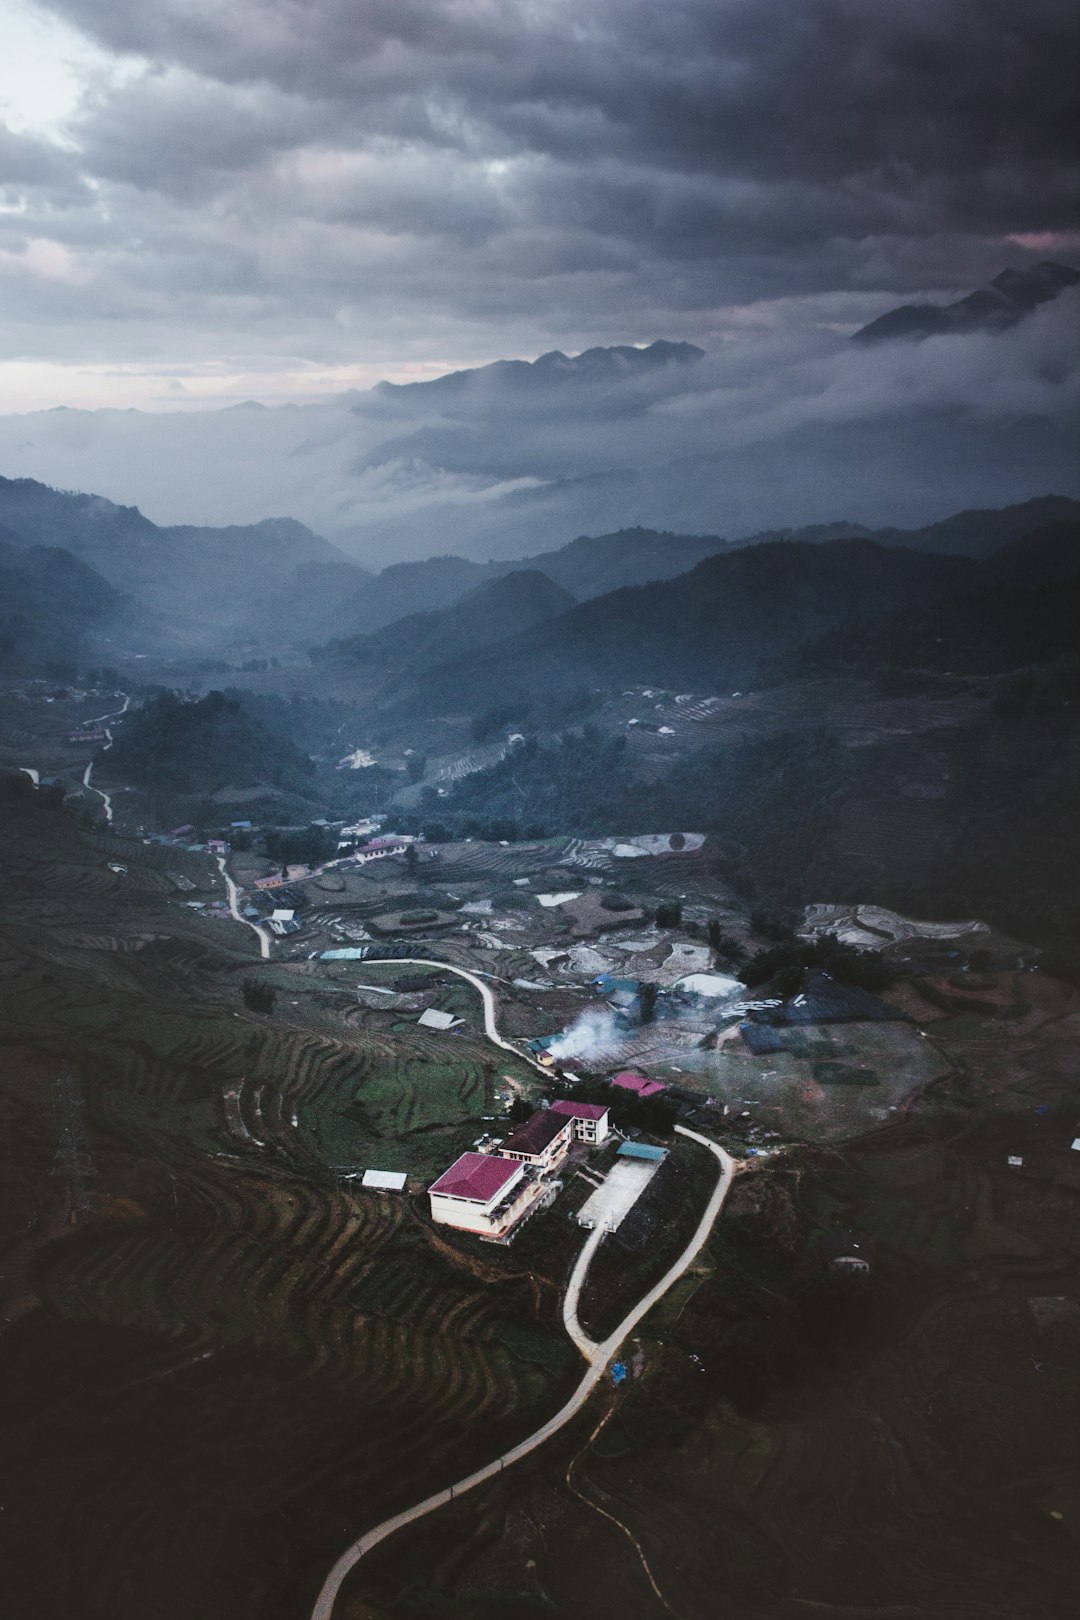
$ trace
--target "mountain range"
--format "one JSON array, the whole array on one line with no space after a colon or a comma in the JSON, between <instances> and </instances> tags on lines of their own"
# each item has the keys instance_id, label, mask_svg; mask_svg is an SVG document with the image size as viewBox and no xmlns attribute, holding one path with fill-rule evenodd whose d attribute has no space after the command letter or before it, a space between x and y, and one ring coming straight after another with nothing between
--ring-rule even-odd
<instances>
[{"instance_id":1,"label":"mountain range","mask_svg":"<svg viewBox=\"0 0 1080 1620\"><path fill-rule=\"evenodd\" d=\"M117 502L136 502L178 537L199 524L244 527L282 513L337 549L308 549L311 564L350 561L369 569L451 553L480 564L538 556L572 535L610 533L634 527L741 538L768 530L829 524L842 511L864 526L918 528L965 507L1010 505L1049 489L1080 496L1076 451L1077 273L1066 266L1036 264L1005 269L988 288L950 303L913 305L881 314L881 298L853 292L843 309L764 305L724 315L708 348L671 340L501 361L408 383L386 383L309 402L180 411L58 410L0 417L0 465L9 476L97 491ZM887 342L884 338L950 332L950 344Z\"/></svg>"},{"instance_id":2,"label":"mountain range","mask_svg":"<svg viewBox=\"0 0 1080 1620\"><path fill-rule=\"evenodd\" d=\"M378 701L415 714L477 712L493 694L522 708L532 695L641 684L710 692L761 682L776 671L906 662L904 638L931 667L1001 670L1061 654L1071 589L1080 570L1080 504L1049 496L1003 512L968 512L921 532L828 536L821 530L718 550L675 578L612 590L576 603L536 569L483 584L454 606L405 618L385 628L332 643L317 653L342 675L353 675ZM1016 603L1016 625L1007 624L1010 595ZM1041 647L1037 631L1040 613L1046 626Z\"/></svg>"},{"instance_id":3,"label":"mountain range","mask_svg":"<svg viewBox=\"0 0 1080 1620\"><path fill-rule=\"evenodd\" d=\"M241 527L157 526L133 506L121 506L97 495L51 489L33 480L0 478L0 522L9 540L17 544L60 547L114 587L125 591L161 618L165 633L184 642L229 634L256 615L263 602L285 587L294 585L298 571L337 565L336 586L340 592L342 570L358 584L368 576L327 541L291 519L272 519Z\"/></svg>"},{"instance_id":4,"label":"mountain range","mask_svg":"<svg viewBox=\"0 0 1080 1620\"><path fill-rule=\"evenodd\" d=\"M30 480L0 480L0 523L5 541L6 634L25 648L33 646L32 625L40 625L42 645L77 641L81 630L103 629L107 620L129 649L137 641L165 653L216 653L241 645L267 652L310 648L340 669L413 673L552 623L547 645L595 621L588 659L568 658L584 679L597 680L626 656L635 669L668 609L688 589L686 611L695 623L715 581L752 590L767 556L804 559L805 580L793 577L783 588L795 592L775 626L779 650L822 628L805 617L844 546L849 556L880 556L877 582L845 577L836 599L840 619L873 606L873 591L891 592L895 581L936 578L931 569L888 561L890 550L949 559L986 557L1039 528L1076 520L1080 505L1065 497L1043 496L1007 509L965 511L921 530L871 529L848 521L759 534L734 543L716 535L682 535L637 528L575 539L561 547L516 560L480 564L452 555L391 566L375 576L346 559L331 543L289 519L222 528L158 527L139 511L92 495L54 490ZM729 652L738 646L760 605L745 602L734 621L718 607ZM619 614L657 619L633 630L617 655ZM681 655L685 680L695 656L687 645ZM535 653L529 647L512 667L526 669ZM452 690L460 675L450 670L444 690ZM608 636L615 636L610 658L603 650Z\"/></svg>"},{"instance_id":5,"label":"mountain range","mask_svg":"<svg viewBox=\"0 0 1080 1620\"><path fill-rule=\"evenodd\" d=\"M941 305L922 304L904 305L881 316L855 333L855 340L862 343L877 343L898 339L913 339L978 331L997 332L1017 324L1041 305L1057 298L1062 291L1080 284L1080 271L1049 260L1022 270L1006 269L989 284L952 303Z\"/></svg>"}]
</instances>

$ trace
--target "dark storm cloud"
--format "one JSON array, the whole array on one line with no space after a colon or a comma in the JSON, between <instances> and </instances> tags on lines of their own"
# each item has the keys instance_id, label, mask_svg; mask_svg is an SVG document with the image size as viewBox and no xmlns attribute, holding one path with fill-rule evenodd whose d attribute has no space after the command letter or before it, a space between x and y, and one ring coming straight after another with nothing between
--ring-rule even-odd
<instances>
[{"instance_id":1,"label":"dark storm cloud","mask_svg":"<svg viewBox=\"0 0 1080 1620\"><path fill-rule=\"evenodd\" d=\"M1069 254L1080 189L1071 109L1078 22L1067 0L600 0L38 0L127 64L91 85L60 146L23 155L20 206L80 260L87 277L86 304L159 321L161 353L239 354L258 365L273 351L324 362L362 336L367 358L479 357L664 335L713 342L746 303L846 294L832 319L853 326L908 291L965 291L1011 262ZM60 185L69 186L67 218L47 221Z\"/></svg>"},{"instance_id":2,"label":"dark storm cloud","mask_svg":"<svg viewBox=\"0 0 1080 1620\"><path fill-rule=\"evenodd\" d=\"M235 86L268 83L285 92L345 104L354 130L506 151L531 150L567 161L602 155L687 172L842 182L853 174L873 175L885 188L981 172L991 175L1056 164L1075 143L1073 74L1078 33L1075 8L1065 0L887 0L646 0L575 0L571 3L456 3L452 0L229 0L53 0L53 6L105 45Z\"/></svg>"}]
</instances>

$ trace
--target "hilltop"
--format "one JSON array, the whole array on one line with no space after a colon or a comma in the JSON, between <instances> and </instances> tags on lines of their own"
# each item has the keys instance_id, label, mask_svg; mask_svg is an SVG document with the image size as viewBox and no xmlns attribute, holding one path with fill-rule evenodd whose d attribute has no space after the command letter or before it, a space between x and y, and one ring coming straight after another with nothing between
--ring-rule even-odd
<instances>
[{"instance_id":1,"label":"hilltop","mask_svg":"<svg viewBox=\"0 0 1080 1620\"><path fill-rule=\"evenodd\" d=\"M342 569L359 585L367 576L329 543L293 519L267 519L251 525L222 527L158 526L134 507L118 505L98 495L59 491L31 479L0 479L0 523L12 545L63 547L117 588L128 592L147 608L170 619L175 635L208 639L214 634L228 634L259 611L264 599L283 589L296 590L299 577L314 566L336 565L335 589L342 591Z\"/></svg>"},{"instance_id":2,"label":"hilltop","mask_svg":"<svg viewBox=\"0 0 1080 1620\"><path fill-rule=\"evenodd\" d=\"M1047 260L1021 270L1005 269L988 285L946 305L917 304L901 306L881 316L854 334L854 341L866 344L980 331L999 332L1016 325L1041 305L1055 299L1065 290L1080 284L1080 272L1068 266Z\"/></svg>"},{"instance_id":3,"label":"hilltop","mask_svg":"<svg viewBox=\"0 0 1080 1620\"><path fill-rule=\"evenodd\" d=\"M406 616L376 632L332 643L320 655L356 668L366 667L384 675L407 669L421 671L510 636L530 634L574 605L574 597L537 569L521 569L482 584L448 608Z\"/></svg>"}]
</instances>

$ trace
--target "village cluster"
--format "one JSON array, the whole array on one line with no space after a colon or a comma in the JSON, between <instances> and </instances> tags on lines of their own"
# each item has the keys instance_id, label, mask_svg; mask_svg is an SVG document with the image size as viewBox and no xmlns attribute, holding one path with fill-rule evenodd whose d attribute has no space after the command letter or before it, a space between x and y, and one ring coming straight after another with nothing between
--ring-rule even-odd
<instances>
[{"instance_id":1,"label":"village cluster","mask_svg":"<svg viewBox=\"0 0 1080 1620\"><path fill-rule=\"evenodd\" d=\"M612 1134L609 1105L569 1099L546 1101L503 1140L484 1140L462 1155L428 1188L432 1220L496 1241L507 1242L529 1215L553 1202L564 1185L558 1174L578 1143L585 1154L605 1143ZM664 1148L629 1140L620 1142L616 1162L578 1213L578 1222L587 1228L599 1224L614 1231L666 1155ZM636 1096L662 1094L665 1086L628 1071L612 1078L611 1088Z\"/></svg>"}]
</instances>

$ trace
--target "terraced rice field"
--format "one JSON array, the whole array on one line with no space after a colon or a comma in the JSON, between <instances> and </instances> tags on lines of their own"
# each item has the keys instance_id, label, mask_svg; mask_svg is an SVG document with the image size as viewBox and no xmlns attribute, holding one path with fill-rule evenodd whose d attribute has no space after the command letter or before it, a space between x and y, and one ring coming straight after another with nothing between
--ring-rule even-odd
<instances>
[{"instance_id":1,"label":"terraced rice field","mask_svg":"<svg viewBox=\"0 0 1080 1620\"><path fill-rule=\"evenodd\" d=\"M445 1456L448 1475L468 1456L470 1435L524 1434L573 1371L555 1311L555 1296L507 1255L456 1244L429 1230L411 1191L402 1198L362 1192L333 1173L333 1165L405 1167L419 1184L476 1134L498 1066L476 1027L455 1038L420 1031L398 1013L359 1009L341 979L311 963L261 966L240 929L195 915L177 902L163 869L178 852L86 832L66 818L15 827L9 841L13 878L0 937L0 1030L27 1052L37 1087L65 1058L74 1064L84 1096L91 1159L85 1211L64 1220L65 1181L48 1175L58 1129L50 1090L35 1092L26 1067L27 1119L10 1135L5 1175L34 1162L43 1167L17 1203L30 1225L4 1257L5 1287L19 1306L0 1335L0 1500L17 1505L2 1528L16 1537L6 1591L16 1613L109 1615L110 1620L234 1620L238 1613L288 1620L302 1612L341 1536L341 1525L414 1495ZM273 1017L249 1012L243 981L256 971L278 991ZM192 881L208 887L213 876L196 856L184 859ZM117 853L129 868L126 880L107 870Z\"/></svg>"},{"instance_id":2,"label":"terraced rice field","mask_svg":"<svg viewBox=\"0 0 1080 1620\"><path fill-rule=\"evenodd\" d=\"M1080 1298L1080 1250L1075 1227L1075 1191L1058 1179L1074 1156L1063 1140L1074 1110L1060 1079L1020 1092L990 1114L969 1107L966 1045L953 1049L953 1074L917 1114L825 1152L808 1151L742 1176L696 1272L663 1304L627 1355L632 1374L590 1442L580 1435L542 1477L501 1480L420 1536L408 1532L373 1555L353 1596L394 1612L423 1553L431 1603L494 1590L525 1603L538 1591L560 1616L617 1613L645 1618L668 1608L688 1618L716 1613L718 1596L740 1620L796 1620L808 1613L1028 1620L1034 1612L1063 1620L1072 1610L1078 1514L1071 1427L1080 1415L1080 1314L1046 1306ZM838 1227L857 1227L870 1246L872 1275L856 1286L829 1273L827 1238ZM1024 1155L1022 1172L1007 1166L1009 1151ZM1076 1000L1050 990L1048 1004Z\"/></svg>"}]
</instances>

